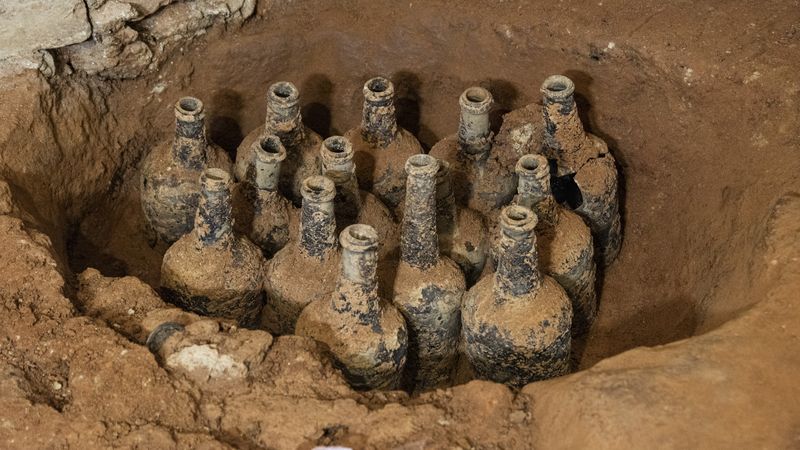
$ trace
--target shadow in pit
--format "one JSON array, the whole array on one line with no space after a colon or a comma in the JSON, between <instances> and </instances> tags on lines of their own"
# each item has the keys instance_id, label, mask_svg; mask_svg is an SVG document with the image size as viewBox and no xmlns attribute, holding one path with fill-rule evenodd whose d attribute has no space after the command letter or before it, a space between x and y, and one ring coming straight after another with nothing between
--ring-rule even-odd
<instances>
[{"instance_id":1,"label":"shadow in pit","mask_svg":"<svg viewBox=\"0 0 800 450\"><path fill-rule=\"evenodd\" d=\"M339 135L343 132L337 129L332 129L332 115L329 105L331 104L334 87L330 78L323 74L315 73L307 77L303 82L300 90L303 99L309 102L301 107L301 115L304 124L324 138L334 135Z\"/></svg>"},{"instance_id":2,"label":"shadow in pit","mask_svg":"<svg viewBox=\"0 0 800 450\"><path fill-rule=\"evenodd\" d=\"M397 120L398 125L412 133L416 137L423 147L426 153L438 140L438 136L430 129L421 123L421 109L424 103L419 94L421 86L421 80L417 75L409 71L402 70L394 73L391 78L395 86L395 104Z\"/></svg>"},{"instance_id":3,"label":"shadow in pit","mask_svg":"<svg viewBox=\"0 0 800 450\"><path fill-rule=\"evenodd\" d=\"M210 116L208 130L210 140L217 144L226 151L233 161L236 155L236 149L244 138L240 125L239 127L240 114L243 104L242 96L237 92L233 90L224 88L216 91L212 97L209 105L206 111L210 112Z\"/></svg>"},{"instance_id":4,"label":"shadow in pit","mask_svg":"<svg viewBox=\"0 0 800 450\"><path fill-rule=\"evenodd\" d=\"M502 126L502 117L513 110L516 106L516 102L519 96L519 92L513 83L502 79L489 79L484 82L480 82L480 86L488 90L491 94L495 104L489 114L490 124L490 128L493 133L497 134Z\"/></svg>"}]
</instances>

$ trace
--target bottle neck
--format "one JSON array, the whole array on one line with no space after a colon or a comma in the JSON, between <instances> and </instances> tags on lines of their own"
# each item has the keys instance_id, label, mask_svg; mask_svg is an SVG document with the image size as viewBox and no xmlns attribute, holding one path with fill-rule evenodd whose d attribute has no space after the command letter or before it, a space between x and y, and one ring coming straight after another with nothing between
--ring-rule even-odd
<instances>
[{"instance_id":1,"label":"bottle neck","mask_svg":"<svg viewBox=\"0 0 800 450\"><path fill-rule=\"evenodd\" d=\"M560 165L573 172L577 170L582 162L580 160L582 143L587 137L577 111L574 94L575 84L567 77L556 75L547 78L540 89L543 94L543 105L542 110L545 123L544 138L544 145L555 152L558 156Z\"/></svg>"},{"instance_id":2,"label":"bottle neck","mask_svg":"<svg viewBox=\"0 0 800 450\"><path fill-rule=\"evenodd\" d=\"M202 114L192 117L176 117L175 136L173 142L172 151L173 159L179 164L187 168L198 170L204 169L207 163L207 142L205 133L204 118Z\"/></svg>"},{"instance_id":3,"label":"bottle neck","mask_svg":"<svg viewBox=\"0 0 800 450\"><path fill-rule=\"evenodd\" d=\"M299 245L302 252L308 256L319 259L323 259L336 249L336 239L335 235L336 223L334 215L334 205L333 201L315 201L304 197L302 201Z\"/></svg>"},{"instance_id":4,"label":"bottle neck","mask_svg":"<svg viewBox=\"0 0 800 450\"><path fill-rule=\"evenodd\" d=\"M385 147L394 141L397 131L396 113L393 98L386 97L379 100L365 100L363 109L361 130L363 138L369 143Z\"/></svg>"},{"instance_id":5,"label":"bottle neck","mask_svg":"<svg viewBox=\"0 0 800 450\"><path fill-rule=\"evenodd\" d=\"M535 291L542 284L542 275L539 271L538 260L539 256L536 247L535 220L530 220L523 226L509 226L507 217L501 216L500 233L500 243L498 257L497 268L495 272L494 287L499 298L506 298L521 297ZM530 211L522 207L512 206L511 208L522 210L525 215L533 215Z\"/></svg>"},{"instance_id":6,"label":"bottle neck","mask_svg":"<svg viewBox=\"0 0 800 450\"><path fill-rule=\"evenodd\" d=\"M341 220L340 226L347 226L355 223L359 216L362 206L362 200L360 190L355 177L354 173L326 171L325 176L332 179L336 187L336 195L334 201L336 214Z\"/></svg>"},{"instance_id":7,"label":"bottle neck","mask_svg":"<svg viewBox=\"0 0 800 450\"><path fill-rule=\"evenodd\" d=\"M227 177L221 176L216 179L212 179L205 173L201 179L202 186L194 226L198 240L198 247L221 246L227 246L233 241L233 222L229 183Z\"/></svg>"},{"instance_id":8,"label":"bottle neck","mask_svg":"<svg viewBox=\"0 0 800 450\"><path fill-rule=\"evenodd\" d=\"M339 236L342 249L341 271L337 284L337 288L332 297L334 309L342 313L346 313L356 318L362 323L376 323L379 318L380 303L378 294L377 275L378 253L378 239L377 232L369 225L357 224L346 227Z\"/></svg>"},{"instance_id":9,"label":"bottle neck","mask_svg":"<svg viewBox=\"0 0 800 450\"><path fill-rule=\"evenodd\" d=\"M255 167L256 171L255 176L255 184L258 191L268 191L272 192L277 190L280 177L281 160L277 160L261 161L257 159Z\"/></svg>"},{"instance_id":10,"label":"bottle neck","mask_svg":"<svg viewBox=\"0 0 800 450\"><path fill-rule=\"evenodd\" d=\"M441 234L451 234L456 225L457 215L458 213L454 194L452 188L452 184L449 172L446 168L437 172L436 203L437 225L437 232Z\"/></svg>"},{"instance_id":11,"label":"bottle neck","mask_svg":"<svg viewBox=\"0 0 800 450\"><path fill-rule=\"evenodd\" d=\"M285 147L290 148L299 145L305 137L305 131L300 112L300 103L284 104L276 101L268 100L265 128L266 133L277 135Z\"/></svg>"},{"instance_id":12,"label":"bottle neck","mask_svg":"<svg viewBox=\"0 0 800 450\"><path fill-rule=\"evenodd\" d=\"M436 183L435 174L425 175L409 174L407 178L405 209L403 218L401 240L401 259L411 266L421 270L427 269L435 265L439 258L439 250L436 223L437 219L436 202Z\"/></svg>"},{"instance_id":13,"label":"bottle neck","mask_svg":"<svg viewBox=\"0 0 800 450\"><path fill-rule=\"evenodd\" d=\"M458 143L462 153L472 159L482 159L486 157L491 147L491 140L492 134L490 130L489 113L485 112L476 113L462 108L459 124L458 135Z\"/></svg>"}]
</instances>

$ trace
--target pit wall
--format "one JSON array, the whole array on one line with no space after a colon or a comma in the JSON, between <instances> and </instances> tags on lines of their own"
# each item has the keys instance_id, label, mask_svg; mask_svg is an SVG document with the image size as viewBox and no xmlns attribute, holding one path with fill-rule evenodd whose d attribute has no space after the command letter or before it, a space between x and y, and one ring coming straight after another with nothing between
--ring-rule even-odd
<instances>
[{"instance_id":1,"label":"pit wall","mask_svg":"<svg viewBox=\"0 0 800 450\"><path fill-rule=\"evenodd\" d=\"M256 0L20 0L7 3L0 8L0 75L31 69L38 70L50 77L58 71L76 71L108 78L133 78L158 67L164 60L165 49L204 34L207 28L216 23L224 23L235 26L254 14Z\"/></svg>"}]
</instances>

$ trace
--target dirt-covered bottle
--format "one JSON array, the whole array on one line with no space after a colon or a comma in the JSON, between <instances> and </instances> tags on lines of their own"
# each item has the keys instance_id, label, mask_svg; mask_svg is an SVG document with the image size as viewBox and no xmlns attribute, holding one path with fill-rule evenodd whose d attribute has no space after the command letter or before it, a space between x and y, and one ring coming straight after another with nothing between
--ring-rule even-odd
<instances>
[{"instance_id":1,"label":"dirt-covered bottle","mask_svg":"<svg viewBox=\"0 0 800 450\"><path fill-rule=\"evenodd\" d=\"M315 132L303 124L300 110L299 91L295 85L286 81L281 81L271 85L268 90L267 99L267 109L265 123L247 135L237 149L236 161L234 170L237 180L244 181L253 174L246 173L254 161L253 143L258 141L262 136L273 134L278 136L286 149L287 156L282 165L279 186L280 192L297 204L301 203L301 187L307 177L319 174L318 153L322 138Z\"/></svg>"},{"instance_id":2,"label":"dirt-covered bottle","mask_svg":"<svg viewBox=\"0 0 800 450\"><path fill-rule=\"evenodd\" d=\"M489 114L493 104L493 99L489 91L480 87L470 87L462 93L459 99L461 112L458 132L439 141L430 151L430 155L449 163L457 202L461 205L477 211L486 216L496 215L498 209L512 201L516 187L516 176L514 172L514 161L492 150L492 133L490 129Z\"/></svg>"},{"instance_id":3,"label":"dirt-covered bottle","mask_svg":"<svg viewBox=\"0 0 800 450\"><path fill-rule=\"evenodd\" d=\"M379 250L379 256L383 257L395 252L399 244L399 228L391 211L374 195L359 188L355 173L354 153L352 145L348 139L340 136L333 136L324 140L320 150L322 174L333 180L336 186L335 208L337 230L342 230L348 226L358 223L370 225L378 232L380 245Z\"/></svg>"},{"instance_id":4,"label":"dirt-covered bottle","mask_svg":"<svg viewBox=\"0 0 800 450\"><path fill-rule=\"evenodd\" d=\"M360 187L373 193L390 208L395 208L403 198L405 185L404 164L408 157L415 154L422 153L423 149L412 133L398 126L394 102L394 84L384 77L376 77L367 81L363 87L364 101L361 126L347 131L344 136L352 142L355 153L356 173Z\"/></svg>"},{"instance_id":5,"label":"dirt-covered bottle","mask_svg":"<svg viewBox=\"0 0 800 450\"><path fill-rule=\"evenodd\" d=\"M476 211L457 205L452 186L452 182L448 162L442 160L437 175L436 201L437 219L437 231L441 252L459 265L465 275L468 285L474 284L482 273L488 253L488 247L487 230L482 215Z\"/></svg>"},{"instance_id":6,"label":"dirt-covered bottle","mask_svg":"<svg viewBox=\"0 0 800 450\"><path fill-rule=\"evenodd\" d=\"M538 220L536 228L540 267L563 287L571 299L573 308L572 335L575 336L586 332L596 316L597 310L595 283L596 270L591 232L581 217L557 204L551 192L549 164L545 156L530 154L519 158L516 169L519 179L518 193L514 200L515 204L531 209L536 213Z\"/></svg>"},{"instance_id":7,"label":"dirt-covered bottle","mask_svg":"<svg viewBox=\"0 0 800 450\"><path fill-rule=\"evenodd\" d=\"M618 175L615 160L606 143L600 138L585 131L577 111L574 96L574 83L566 76L556 75L547 78L541 87L545 125L543 150L547 156L557 162L558 183L567 186L575 185L575 189L563 189L568 193L574 190L569 196L575 211L585 219L591 228L595 241L595 246L604 265L608 265L617 257L621 244L621 226L619 210L618 185Z\"/></svg>"},{"instance_id":8,"label":"dirt-covered bottle","mask_svg":"<svg viewBox=\"0 0 800 450\"><path fill-rule=\"evenodd\" d=\"M462 318L465 352L477 375L481 378L519 387L531 382L565 374L569 369L572 309L569 297L557 282L540 271L534 230L537 222L535 214L527 208L513 205L503 208L500 218L500 251L497 269L493 276L483 278L464 295Z\"/></svg>"},{"instance_id":9,"label":"dirt-covered bottle","mask_svg":"<svg viewBox=\"0 0 800 450\"><path fill-rule=\"evenodd\" d=\"M235 320L242 326L254 326L263 302L262 289L263 259L260 249L248 239L234 233L231 202L231 177L227 172L216 168L211 168L202 173L200 184L200 199L193 230L174 243L167 251L162 262L161 275L161 284L165 297L173 303L198 314Z\"/></svg>"},{"instance_id":10,"label":"dirt-covered bottle","mask_svg":"<svg viewBox=\"0 0 800 450\"><path fill-rule=\"evenodd\" d=\"M378 235L372 226L356 224L345 228L339 237L342 249L341 270L334 292L329 296L315 300L303 310L297 323L297 334L310 337L325 345L334 357L335 363L344 373L350 384L357 389L389 389L397 387L405 363L408 345L406 325L402 316L394 306L379 296L377 279L378 245Z\"/></svg>"},{"instance_id":11,"label":"dirt-covered bottle","mask_svg":"<svg viewBox=\"0 0 800 450\"><path fill-rule=\"evenodd\" d=\"M175 105L175 133L173 138L158 145L150 151L143 163L140 178L140 191L142 208L149 225L159 239L168 243L173 243L192 229L200 195L199 177L207 167L215 167L227 171L231 171L231 162L224 150L207 140L206 134L204 105L199 99L192 97L183 97Z\"/></svg>"},{"instance_id":12,"label":"dirt-covered bottle","mask_svg":"<svg viewBox=\"0 0 800 450\"><path fill-rule=\"evenodd\" d=\"M440 254L437 232L437 215L436 204L438 161L430 155L419 154L409 158L406 164L407 177L405 207L403 215L400 249L400 260L394 276L392 297L393 302L405 317L409 332L409 348L406 384L416 390L423 390L443 386L449 383L457 361L460 330L460 314L461 300L466 288L464 276L457 264L446 256Z\"/></svg>"},{"instance_id":13,"label":"dirt-covered bottle","mask_svg":"<svg viewBox=\"0 0 800 450\"><path fill-rule=\"evenodd\" d=\"M235 231L247 236L262 249L267 257L272 257L275 253L286 245L289 239L289 227L292 204L278 190L278 186L282 163L286 158L286 151L277 135L268 135L253 143L254 161L254 176L252 180L238 183L233 188Z\"/></svg>"},{"instance_id":14,"label":"dirt-covered bottle","mask_svg":"<svg viewBox=\"0 0 800 450\"><path fill-rule=\"evenodd\" d=\"M264 288L266 295L266 303L261 316L261 325L271 333L281 335L292 334L301 311L313 300L327 298L334 289L339 263L340 254L336 240L336 224L334 208L335 184L328 178L317 175L305 179L302 191L303 200L300 215L300 230L295 239L275 254L267 264L264 280Z\"/></svg>"}]
</instances>

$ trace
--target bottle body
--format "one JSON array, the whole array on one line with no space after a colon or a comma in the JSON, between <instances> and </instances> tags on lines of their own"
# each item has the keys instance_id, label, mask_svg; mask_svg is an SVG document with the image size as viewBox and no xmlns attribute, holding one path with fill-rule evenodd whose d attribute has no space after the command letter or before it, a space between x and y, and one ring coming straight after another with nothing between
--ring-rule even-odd
<instances>
[{"instance_id":1,"label":"bottle body","mask_svg":"<svg viewBox=\"0 0 800 450\"><path fill-rule=\"evenodd\" d=\"M236 183L233 191L235 223L236 230L241 234L246 235L264 251L266 256L270 258L288 243L291 203L278 192L278 188L282 164L286 157L285 149L276 135L269 135L259 140L254 149L254 180Z\"/></svg>"},{"instance_id":2,"label":"bottle body","mask_svg":"<svg viewBox=\"0 0 800 450\"><path fill-rule=\"evenodd\" d=\"M334 357L335 365L341 369L349 383L356 389L391 389L397 387L405 363L408 344L406 327L402 316L393 306L378 295L376 274L377 268L377 234L373 228L366 225L357 224L347 228L341 233L342 255L341 271L334 291L328 298L318 299L304 309L297 323L297 334L310 337L325 345Z\"/></svg>"},{"instance_id":3,"label":"bottle body","mask_svg":"<svg viewBox=\"0 0 800 450\"><path fill-rule=\"evenodd\" d=\"M542 270L556 280L565 290L571 299L573 308L572 335L577 336L587 331L597 314L596 283L596 268L593 241L590 229L577 214L558 205L553 197L550 185L550 169L548 160L542 155L527 154L520 158L516 166L519 181L518 192L513 203L533 210L538 218L536 229L537 238L536 245ZM492 234L493 258L497 261L500 245L499 223Z\"/></svg>"},{"instance_id":4,"label":"bottle body","mask_svg":"<svg viewBox=\"0 0 800 450\"><path fill-rule=\"evenodd\" d=\"M278 136L286 150L287 156L281 167L279 190L282 194L296 204L300 204L302 200L301 190L304 179L319 173L318 153L322 138L315 132L303 124L300 113L299 92L293 84L288 82L277 82L268 88L267 109L265 124L250 132L237 149L236 161L234 170L237 180L244 181L253 176L247 173L255 159L254 146L262 136L273 134Z\"/></svg>"},{"instance_id":5,"label":"bottle body","mask_svg":"<svg viewBox=\"0 0 800 450\"><path fill-rule=\"evenodd\" d=\"M440 168L437 174L436 203L437 216L436 225L440 248L441 252L456 263L464 274L468 287L475 283L484 269L488 252L487 230L482 216L477 212L468 208L461 207L456 204L449 168L449 163L440 160Z\"/></svg>"},{"instance_id":6,"label":"bottle body","mask_svg":"<svg viewBox=\"0 0 800 450\"><path fill-rule=\"evenodd\" d=\"M422 153L423 149L418 141L409 131L397 126L394 102L394 87L390 81L379 76L368 81L364 87L365 99L361 126L346 132L344 136L353 144L356 174L360 187L374 194L391 209L395 208L403 198L405 186L405 174L403 168L408 157L412 155Z\"/></svg>"},{"instance_id":7,"label":"bottle body","mask_svg":"<svg viewBox=\"0 0 800 450\"><path fill-rule=\"evenodd\" d=\"M169 301L183 308L199 314L236 320L241 326L254 326L263 302L261 288L263 272L263 261L260 250L245 237L235 234L232 229L232 216L230 200L230 177L225 171L211 168L202 174L201 197L192 231L182 237L167 250L162 263L161 286L165 296Z\"/></svg>"},{"instance_id":8,"label":"bottle body","mask_svg":"<svg viewBox=\"0 0 800 450\"><path fill-rule=\"evenodd\" d=\"M542 86L543 102L542 108L545 124L543 151L557 162L557 176L572 178L580 194L580 203L574 210L585 219L591 228L595 241L595 247L602 263L607 266L616 258L621 246L621 221L619 213L618 176L615 160L609 151L606 143L598 137L586 132L578 115L574 99L574 83L567 77L556 75L546 79Z\"/></svg>"},{"instance_id":9,"label":"bottle body","mask_svg":"<svg viewBox=\"0 0 800 450\"><path fill-rule=\"evenodd\" d=\"M340 254L336 245L334 205L335 187L330 179L320 176L306 178L303 188L303 203L300 213L300 229L295 239L277 253L267 264L264 280L264 288L267 300L261 315L261 326L273 334L282 335L294 333L297 320L304 308L314 300L329 297L334 288L339 265Z\"/></svg>"},{"instance_id":10,"label":"bottle body","mask_svg":"<svg viewBox=\"0 0 800 450\"><path fill-rule=\"evenodd\" d=\"M207 141L205 132L203 104L200 100L190 97L184 97L175 104L176 130L173 138L158 145L151 150L143 162L140 177L140 191L142 208L149 225L159 239L170 244L192 230L196 210L198 205L200 188L198 180L203 171L209 167L219 168L227 171L231 171L231 162L224 150L212 143Z\"/></svg>"},{"instance_id":11,"label":"bottle body","mask_svg":"<svg viewBox=\"0 0 800 450\"><path fill-rule=\"evenodd\" d=\"M490 93L485 89L475 87L467 89L459 98L462 111L459 132L440 141L432 148L429 154L450 164L455 195L457 203L479 212L487 217L497 213L499 208L509 203L513 197L516 187L516 176L513 169L514 159L492 150L492 135L489 129L489 113L493 101Z\"/></svg>"},{"instance_id":12,"label":"bottle body","mask_svg":"<svg viewBox=\"0 0 800 450\"><path fill-rule=\"evenodd\" d=\"M372 226L377 231L379 238L379 257L383 258L395 253L399 244L399 228L393 213L375 195L360 188L355 174L356 170L354 158L354 150L349 140L341 136L333 136L324 140L320 150L321 173L333 180L336 187L336 196L334 200L334 207L336 216L337 232L341 232L346 227L358 223Z\"/></svg>"},{"instance_id":13,"label":"bottle body","mask_svg":"<svg viewBox=\"0 0 800 450\"><path fill-rule=\"evenodd\" d=\"M482 378L518 387L530 382L566 374L569 369L572 310L570 299L557 282L539 271L534 229L536 225L535 214L527 208L511 205L501 212L501 236L500 253L497 270L493 277L484 277L465 294L462 312L462 321L465 352L477 375Z\"/></svg>"},{"instance_id":14,"label":"bottle body","mask_svg":"<svg viewBox=\"0 0 800 450\"><path fill-rule=\"evenodd\" d=\"M409 348L406 381L408 386L420 391L444 386L450 383L457 361L460 330L460 314L461 300L466 288L464 276L459 267L446 256L440 255L437 232L436 190L439 162L429 155L413 155L406 163L407 178L405 207L401 239L401 258L395 274L393 289L393 302L405 317L409 333Z\"/></svg>"}]
</instances>

